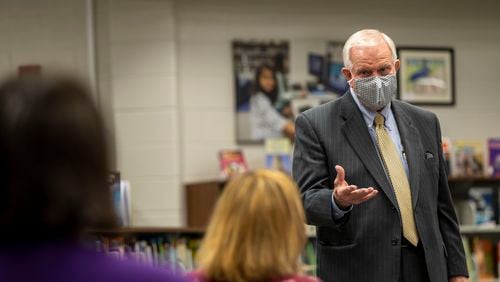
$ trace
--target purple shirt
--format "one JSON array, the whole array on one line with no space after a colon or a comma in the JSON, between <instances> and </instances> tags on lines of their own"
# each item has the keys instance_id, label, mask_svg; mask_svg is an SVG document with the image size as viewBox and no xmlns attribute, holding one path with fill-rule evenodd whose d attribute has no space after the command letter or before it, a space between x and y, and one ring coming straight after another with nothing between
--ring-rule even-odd
<instances>
[{"instance_id":1,"label":"purple shirt","mask_svg":"<svg viewBox=\"0 0 500 282\"><path fill-rule=\"evenodd\" d=\"M0 281L19 282L29 281L33 282L40 281L62 282L65 281L82 282L86 281L105 282L117 281L132 282L146 281L151 282L165 282L169 281L178 282L183 282L188 281L183 277L173 273L166 269L156 268L139 264L131 261L118 260L107 256L84 248L76 244L48 244L35 246L31 248L26 247L14 249L10 248L8 250L0 249Z\"/></svg>"}]
</instances>

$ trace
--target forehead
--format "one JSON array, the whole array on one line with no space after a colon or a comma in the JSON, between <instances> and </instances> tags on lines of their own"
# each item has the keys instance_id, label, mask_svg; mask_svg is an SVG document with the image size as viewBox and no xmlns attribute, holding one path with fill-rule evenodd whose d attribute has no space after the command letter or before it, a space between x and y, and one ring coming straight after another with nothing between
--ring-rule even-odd
<instances>
[{"instance_id":1,"label":"forehead","mask_svg":"<svg viewBox=\"0 0 500 282\"><path fill-rule=\"evenodd\" d=\"M261 75L265 75L268 76L274 74L271 72L273 71L267 68L263 68L261 72Z\"/></svg>"},{"instance_id":2,"label":"forehead","mask_svg":"<svg viewBox=\"0 0 500 282\"><path fill-rule=\"evenodd\" d=\"M381 64L392 64L393 60L392 57L392 53L388 45L384 42L373 46L353 46L350 51L350 55L351 61L354 67L358 66L373 66Z\"/></svg>"}]
</instances>

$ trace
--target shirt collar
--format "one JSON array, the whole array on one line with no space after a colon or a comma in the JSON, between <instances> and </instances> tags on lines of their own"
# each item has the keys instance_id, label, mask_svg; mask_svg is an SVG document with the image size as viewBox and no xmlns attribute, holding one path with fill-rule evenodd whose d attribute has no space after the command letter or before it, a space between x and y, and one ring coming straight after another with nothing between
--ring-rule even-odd
<instances>
[{"instance_id":1,"label":"shirt collar","mask_svg":"<svg viewBox=\"0 0 500 282\"><path fill-rule=\"evenodd\" d=\"M352 88L350 88L350 92L355 102L362 113L362 115L368 128L372 128L373 126L376 113L366 108L359 100L359 99ZM388 102L390 103L379 112L384 116L385 120L385 127L389 130L391 130L390 123L386 121L388 121L390 117L391 111L391 106L392 102Z\"/></svg>"}]
</instances>

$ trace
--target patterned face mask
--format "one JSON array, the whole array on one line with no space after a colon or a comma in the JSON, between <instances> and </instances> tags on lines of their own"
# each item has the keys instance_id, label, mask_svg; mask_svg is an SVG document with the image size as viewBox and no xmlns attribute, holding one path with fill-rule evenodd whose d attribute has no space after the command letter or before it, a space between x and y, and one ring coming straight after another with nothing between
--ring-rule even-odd
<instances>
[{"instance_id":1,"label":"patterned face mask","mask_svg":"<svg viewBox=\"0 0 500 282\"><path fill-rule=\"evenodd\" d=\"M380 77L379 76L375 76L364 78L358 78L354 79L355 89L356 94L360 101L368 108L374 111L378 111L382 109L389 104L395 95L397 90L397 80L395 74Z\"/></svg>"}]
</instances>

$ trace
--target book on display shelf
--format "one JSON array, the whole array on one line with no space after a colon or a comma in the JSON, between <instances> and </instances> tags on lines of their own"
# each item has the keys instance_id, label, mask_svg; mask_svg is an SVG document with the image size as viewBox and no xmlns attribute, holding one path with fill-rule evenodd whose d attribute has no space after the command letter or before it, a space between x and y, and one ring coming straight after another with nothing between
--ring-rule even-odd
<instances>
[{"instance_id":1,"label":"book on display shelf","mask_svg":"<svg viewBox=\"0 0 500 282\"><path fill-rule=\"evenodd\" d=\"M266 157L265 161L266 165L266 168L270 169L279 170L287 174L291 175L292 165L292 146L290 140L287 138L270 138L265 140L265 147Z\"/></svg>"},{"instance_id":2,"label":"book on display shelf","mask_svg":"<svg viewBox=\"0 0 500 282\"><path fill-rule=\"evenodd\" d=\"M242 151L237 149L231 150L233 149L220 150L219 152L220 174L223 179L226 179L245 172L248 171L248 166L244 155Z\"/></svg>"},{"instance_id":3,"label":"book on display shelf","mask_svg":"<svg viewBox=\"0 0 500 282\"><path fill-rule=\"evenodd\" d=\"M469 190L469 198L470 204L473 209L473 224L481 226L489 226L494 227L496 223L495 214L495 206L494 202L495 200L493 188L489 187L471 187Z\"/></svg>"},{"instance_id":4,"label":"book on display shelf","mask_svg":"<svg viewBox=\"0 0 500 282\"><path fill-rule=\"evenodd\" d=\"M454 165L452 170L453 176L460 177L479 177L484 176L484 141L478 140L453 140L454 161Z\"/></svg>"},{"instance_id":5,"label":"book on display shelf","mask_svg":"<svg viewBox=\"0 0 500 282\"><path fill-rule=\"evenodd\" d=\"M95 247L97 251L118 259L129 259L143 264L150 265L155 267L172 268L176 271L182 272L195 270L196 266L194 261L194 257L201 243L201 239L175 235L149 235L142 237L136 237L112 236L114 237L99 236L95 241Z\"/></svg>"},{"instance_id":6,"label":"book on display shelf","mask_svg":"<svg viewBox=\"0 0 500 282\"><path fill-rule=\"evenodd\" d=\"M492 138L488 139L488 172L488 176L490 176L496 178L500 178L500 138Z\"/></svg>"},{"instance_id":7,"label":"book on display shelf","mask_svg":"<svg viewBox=\"0 0 500 282\"><path fill-rule=\"evenodd\" d=\"M443 137L442 140L442 147L443 155L446 165L446 169L447 175L451 175L452 173L451 168L452 170L452 162L451 160L453 151L452 142L450 138L448 137Z\"/></svg>"},{"instance_id":8,"label":"book on display shelf","mask_svg":"<svg viewBox=\"0 0 500 282\"><path fill-rule=\"evenodd\" d=\"M477 237L473 239L472 254L476 275L479 281L484 281L488 279L493 279L497 276L495 270L496 258L496 254L493 241Z\"/></svg>"}]
</instances>

